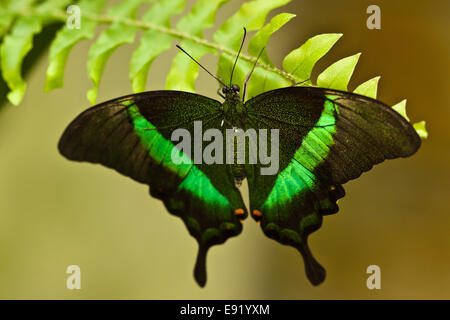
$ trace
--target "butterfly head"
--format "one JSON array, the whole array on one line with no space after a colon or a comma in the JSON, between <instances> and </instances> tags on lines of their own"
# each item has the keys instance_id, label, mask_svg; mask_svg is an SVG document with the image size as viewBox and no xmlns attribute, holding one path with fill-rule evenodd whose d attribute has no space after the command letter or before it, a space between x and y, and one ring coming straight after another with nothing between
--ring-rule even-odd
<instances>
[{"instance_id":1,"label":"butterfly head","mask_svg":"<svg viewBox=\"0 0 450 320\"><path fill-rule=\"evenodd\" d=\"M234 120L241 118L241 114L245 112L244 104L242 99L240 95L240 87L236 84L231 85L222 87L222 93L225 100L222 105L222 109L224 113L225 119L234 126L240 127L243 126Z\"/></svg>"},{"instance_id":2,"label":"butterfly head","mask_svg":"<svg viewBox=\"0 0 450 320\"><path fill-rule=\"evenodd\" d=\"M235 84L232 84L230 87L226 86L225 85L222 89L222 93L226 96L225 97L235 96L239 96L240 89L239 85Z\"/></svg>"}]
</instances>

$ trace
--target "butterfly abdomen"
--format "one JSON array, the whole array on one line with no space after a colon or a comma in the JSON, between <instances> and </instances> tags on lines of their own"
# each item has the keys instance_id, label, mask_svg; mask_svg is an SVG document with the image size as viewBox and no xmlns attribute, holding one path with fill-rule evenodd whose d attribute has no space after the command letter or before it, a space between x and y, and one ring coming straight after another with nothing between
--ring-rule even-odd
<instances>
[{"instance_id":1,"label":"butterfly abdomen","mask_svg":"<svg viewBox=\"0 0 450 320\"><path fill-rule=\"evenodd\" d=\"M245 166L245 162L249 160L250 156L249 152L253 152L249 148L247 141L245 139L240 141L236 140L234 142L233 159L233 163L231 166L235 184L239 188L246 176Z\"/></svg>"}]
</instances>

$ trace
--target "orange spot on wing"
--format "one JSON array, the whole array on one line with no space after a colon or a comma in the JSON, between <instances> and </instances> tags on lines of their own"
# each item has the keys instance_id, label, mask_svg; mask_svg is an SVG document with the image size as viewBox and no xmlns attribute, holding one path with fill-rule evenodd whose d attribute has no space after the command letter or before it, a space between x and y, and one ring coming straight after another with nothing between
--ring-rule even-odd
<instances>
[{"instance_id":1,"label":"orange spot on wing","mask_svg":"<svg viewBox=\"0 0 450 320\"><path fill-rule=\"evenodd\" d=\"M261 211L257 210L253 210L253 215L258 217L262 217L263 213Z\"/></svg>"},{"instance_id":2,"label":"orange spot on wing","mask_svg":"<svg viewBox=\"0 0 450 320\"><path fill-rule=\"evenodd\" d=\"M244 209L240 208L238 210L237 208L234 212L235 215L244 215L245 213Z\"/></svg>"},{"instance_id":3,"label":"orange spot on wing","mask_svg":"<svg viewBox=\"0 0 450 320\"><path fill-rule=\"evenodd\" d=\"M332 189L332 191L336 189L336 188L333 184L330 188L331 191Z\"/></svg>"}]
</instances>

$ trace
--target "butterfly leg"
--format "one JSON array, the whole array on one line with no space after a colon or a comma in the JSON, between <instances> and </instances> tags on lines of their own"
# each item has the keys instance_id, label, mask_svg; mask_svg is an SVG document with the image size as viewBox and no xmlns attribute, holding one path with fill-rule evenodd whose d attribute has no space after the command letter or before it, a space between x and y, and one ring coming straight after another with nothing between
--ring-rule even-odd
<instances>
[{"instance_id":1,"label":"butterfly leg","mask_svg":"<svg viewBox=\"0 0 450 320\"><path fill-rule=\"evenodd\" d=\"M219 87L217 90L217 94L224 99L225 99L225 96L221 93L221 89Z\"/></svg>"}]
</instances>

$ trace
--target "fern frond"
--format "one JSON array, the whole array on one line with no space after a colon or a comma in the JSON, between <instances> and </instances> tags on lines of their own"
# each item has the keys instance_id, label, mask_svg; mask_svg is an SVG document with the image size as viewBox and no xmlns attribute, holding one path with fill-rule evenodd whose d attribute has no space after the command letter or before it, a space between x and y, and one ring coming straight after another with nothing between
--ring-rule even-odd
<instances>
[{"instance_id":1,"label":"fern frond","mask_svg":"<svg viewBox=\"0 0 450 320\"><path fill-rule=\"evenodd\" d=\"M98 21L87 19L84 14L81 17L81 24L83 27L75 31L70 29L65 25L61 28L50 47L49 60L49 65L47 69L46 76L45 91L47 92L63 86L63 77L66 63L71 50L79 41L86 39L92 39L95 34L95 30L98 24ZM99 13L106 3L106 0L99 0L95 1L89 0L83 0L78 4L81 12Z\"/></svg>"},{"instance_id":2,"label":"fern frond","mask_svg":"<svg viewBox=\"0 0 450 320\"><path fill-rule=\"evenodd\" d=\"M190 11L180 17L175 28L169 22L184 9L185 0L127 0L105 9L106 0L82 0L77 3L81 11L81 29L70 29L64 24L51 44L45 89L49 91L63 86L64 69L69 55L73 47L82 40L94 38L98 25L106 25L106 29L102 31L90 48L87 65L93 84L87 95L90 102L95 103L101 78L106 64L111 54L121 45L133 43L138 32L142 31L138 46L130 60L129 76L134 92L145 91L148 72L155 58L168 50L176 41L198 61L206 54L218 55L217 74L225 83L230 83L231 71L241 42L244 26L249 32L256 31L250 38L246 52L242 52L233 75L233 83L242 86L254 64L261 49L265 47L274 33L295 16L289 13L277 14L266 24L266 17L274 9L285 5L292 0L254 0L246 2L215 31L212 42L203 37L204 29L213 28L216 14L228 0L198 0ZM3 40L0 49L2 75L10 90L7 96L10 102L17 105L22 100L26 87L21 70L25 56L31 51L34 37L46 26L56 22L63 23L67 20L66 7L72 2L68 0L7 0L0 3L0 36ZM247 99L266 91L291 85L316 85L310 76L316 64L336 43L343 35L330 33L314 36L284 57L281 68L274 65L265 51L261 54L247 88ZM166 79L166 89L174 89L194 92L199 66L179 51L173 59L171 67ZM343 59L332 64L319 74L316 82L318 86L342 90L346 90L359 58L360 53ZM376 98L379 76L358 85L353 92ZM422 138L427 136L424 121L413 125ZM139 21L135 15L147 2L151 5ZM394 107L406 118L405 102Z\"/></svg>"},{"instance_id":3,"label":"fern frond","mask_svg":"<svg viewBox=\"0 0 450 320\"><path fill-rule=\"evenodd\" d=\"M428 138L428 133L426 129L426 122L424 121L419 121L421 122L414 123L413 126L416 131L421 138L424 139Z\"/></svg>"},{"instance_id":4,"label":"fern frond","mask_svg":"<svg viewBox=\"0 0 450 320\"><path fill-rule=\"evenodd\" d=\"M259 30L264 24L267 14L272 10L286 4L292 0L254 0L243 4L235 14L223 24L219 28L215 33L213 37L216 43L221 43L224 47L234 51L238 51L243 35L243 27L246 27L247 31ZM230 82L232 68L236 55L231 55L225 51L219 55L217 74L226 83ZM251 69L251 63L256 62L256 56L251 56L250 60L246 55L242 55L243 59L238 60L233 78L233 82L242 86L248 73Z\"/></svg>"},{"instance_id":5,"label":"fern frond","mask_svg":"<svg viewBox=\"0 0 450 320\"><path fill-rule=\"evenodd\" d=\"M406 113L406 99L405 99L393 106L392 107L393 109L403 116L403 117L409 121L409 119Z\"/></svg>"},{"instance_id":6,"label":"fern frond","mask_svg":"<svg viewBox=\"0 0 450 320\"><path fill-rule=\"evenodd\" d=\"M282 13L270 19L272 20L258 31L252 38L249 42L247 50L250 55L254 56L258 56L261 50L266 47L269 40L273 33L280 29L284 25L288 22L295 17L295 14L286 13ZM261 61L269 65L274 66L270 60L268 56L266 51L263 51L260 57Z\"/></svg>"},{"instance_id":7,"label":"fern frond","mask_svg":"<svg viewBox=\"0 0 450 320\"><path fill-rule=\"evenodd\" d=\"M309 39L297 49L294 50L285 57L282 65L285 70L293 74L296 79L300 82L309 81L314 66L334 45L342 36L342 34L320 34Z\"/></svg>"},{"instance_id":8,"label":"fern frond","mask_svg":"<svg viewBox=\"0 0 450 320\"><path fill-rule=\"evenodd\" d=\"M321 87L334 89L346 91L348 84L353 73L360 56L360 53L344 58L336 62L331 65L320 74L317 79L317 85Z\"/></svg>"},{"instance_id":9,"label":"fern frond","mask_svg":"<svg viewBox=\"0 0 450 320\"><path fill-rule=\"evenodd\" d=\"M148 71L155 58L171 47L172 40L175 39L170 35L156 31L158 30L149 29L141 36L139 47L134 52L131 59L129 76L132 86L134 92L140 92L145 91L145 89ZM170 28L170 20L173 15L180 13L183 9L185 4L185 0L169 0L159 2L150 8L143 17L141 21L150 22L159 25L165 28Z\"/></svg>"},{"instance_id":10,"label":"fern frond","mask_svg":"<svg viewBox=\"0 0 450 320\"><path fill-rule=\"evenodd\" d=\"M379 75L376 77L372 78L361 84L353 91L355 93L367 96L371 98L376 99L377 93L378 83L380 79Z\"/></svg>"},{"instance_id":11,"label":"fern frond","mask_svg":"<svg viewBox=\"0 0 450 320\"><path fill-rule=\"evenodd\" d=\"M6 35L1 46L0 53L2 75L10 90L7 97L14 104L19 104L25 92L26 87L26 83L22 76L22 64L25 57L32 48L34 36L40 32L44 26L48 25L56 20L51 14L52 8L60 8L66 6L69 1L63 0L51 0L38 5L33 15L26 15L18 17L14 24ZM21 8L20 5L29 1L25 1L18 4L12 5L16 8ZM12 16L19 13L13 11Z\"/></svg>"},{"instance_id":12,"label":"fern frond","mask_svg":"<svg viewBox=\"0 0 450 320\"><path fill-rule=\"evenodd\" d=\"M88 64L88 73L93 82L94 87L88 91L87 96L88 100L93 104L95 103L100 82L101 77L103 73L105 65L112 52L125 43L133 43L135 34L139 28L122 23L121 19L134 19L139 6L147 0L127 0L108 9L108 16L118 18L108 29L102 32L96 41L91 47L89 51Z\"/></svg>"},{"instance_id":13,"label":"fern frond","mask_svg":"<svg viewBox=\"0 0 450 320\"><path fill-rule=\"evenodd\" d=\"M1 3L0 4L0 38L2 38L9 30L17 13L20 9L20 5L21 7L23 5L23 1L11 2L13 1L9 0Z\"/></svg>"},{"instance_id":14,"label":"fern frond","mask_svg":"<svg viewBox=\"0 0 450 320\"><path fill-rule=\"evenodd\" d=\"M203 38L203 30L213 26L216 12L227 0L199 0L188 14L181 19L177 25L177 29L196 37ZM166 81L166 89L177 90L182 90L191 92L195 91L194 83L198 75L199 66L196 63L189 59L180 51L174 59ZM203 46L191 40L184 40L180 45L191 54L195 59L200 60L202 56L209 52L215 53L214 49Z\"/></svg>"}]
</instances>

